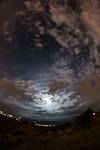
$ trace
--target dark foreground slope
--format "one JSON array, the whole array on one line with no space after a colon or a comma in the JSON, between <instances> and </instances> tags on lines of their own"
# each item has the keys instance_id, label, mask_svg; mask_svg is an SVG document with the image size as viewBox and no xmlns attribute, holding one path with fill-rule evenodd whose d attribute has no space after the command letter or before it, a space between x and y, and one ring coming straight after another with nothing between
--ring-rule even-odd
<instances>
[{"instance_id":1,"label":"dark foreground slope","mask_svg":"<svg viewBox=\"0 0 100 150\"><path fill-rule=\"evenodd\" d=\"M17 121L12 119L7 118L3 116L0 117L0 150L46 150L44 149L49 150L99 150L100 148L100 113L97 113L95 117L94 117L92 121L91 128L74 127L72 126L67 127L62 130L62 128L56 129L50 129L38 128L22 121L20 122Z\"/></svg>"}]
</instances>

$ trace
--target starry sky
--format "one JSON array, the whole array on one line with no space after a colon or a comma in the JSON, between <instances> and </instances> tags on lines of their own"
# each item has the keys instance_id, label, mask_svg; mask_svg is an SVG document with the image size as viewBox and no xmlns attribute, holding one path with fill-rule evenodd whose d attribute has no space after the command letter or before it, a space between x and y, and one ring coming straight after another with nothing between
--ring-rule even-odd
<instances>
[{"instance_id":1,"label":"starry sky","mask_svg":"<svg viewBox=\"0 0 100 150\"><path fill-rule=\"evenodd\" d=\"M1 0L0 3L0 109L24 118L43 120L64 120L69 119L74 117L89 107L91 107L96 110L99 110L100 98L100 29L100 18L99 20L100 12L100 0L28 0Z\"/></svg>"}]
</instances>

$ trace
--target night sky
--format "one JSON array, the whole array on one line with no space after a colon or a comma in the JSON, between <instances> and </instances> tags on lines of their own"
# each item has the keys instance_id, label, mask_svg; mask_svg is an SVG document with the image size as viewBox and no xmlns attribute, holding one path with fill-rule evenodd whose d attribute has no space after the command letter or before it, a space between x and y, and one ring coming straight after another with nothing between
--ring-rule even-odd
<instances>
[{"instance_id":1,"label":"night sky","mask_svg":"<svg viewBox=\"0 0 100 150\"><path fill-rule=\"evenodd\" d=\"M100 39L100 1L98 0L29 0L1 0L0 3L0 110L19 116L30 119L45 120L55 120L62 121L73 118L74 116L78 115L86 109L91 107L95 110L100 110Z\"/></svg>"}]
</instances>

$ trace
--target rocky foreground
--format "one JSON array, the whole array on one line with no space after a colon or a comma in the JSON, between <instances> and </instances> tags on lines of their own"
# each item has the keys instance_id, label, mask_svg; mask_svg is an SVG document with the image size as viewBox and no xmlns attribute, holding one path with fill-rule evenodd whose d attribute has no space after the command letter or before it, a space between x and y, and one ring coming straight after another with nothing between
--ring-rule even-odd
<instances>
[{"instance_id":1,"label":"rocky foreground","mask_svg":"<svg viewBox=\"0 0 100 150\"><path fill-rule=\"evenodd\" d=\"M79 150L99 150L100 148L100 113L96 113L95 118L94 116L91 123L91 127L87 128L85 128L81 126L76 126L72 124L69 124L65 126L61 127L61 126L53 128L49 128L37 127L32 124L30 124L26 122L21 121L19 122L16 120L10 118L6 118L6 117L1 115L0 118L0 150L43 150L47 149L54 150Z\"/></svg>"}]
</instances>

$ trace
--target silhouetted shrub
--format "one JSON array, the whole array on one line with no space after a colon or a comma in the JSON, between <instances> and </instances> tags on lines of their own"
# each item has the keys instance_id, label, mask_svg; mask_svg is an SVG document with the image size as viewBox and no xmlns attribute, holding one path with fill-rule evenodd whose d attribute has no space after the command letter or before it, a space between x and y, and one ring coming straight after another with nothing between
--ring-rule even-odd
<instances>
[{"instance_id":1,"label":"silhouetted shrub","mask_svg":"<svg viewBox=\"0 0 100 150\"><path fill-rule=\"evenodd\" d=\"M91 127L92 119L92 118L94 111L90 108L88 109L76 119L75 124L77 126L86 128L90 128Z\"/></svg>"}]
</instances>

